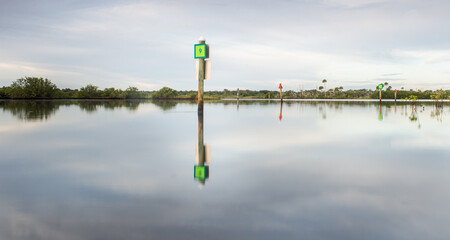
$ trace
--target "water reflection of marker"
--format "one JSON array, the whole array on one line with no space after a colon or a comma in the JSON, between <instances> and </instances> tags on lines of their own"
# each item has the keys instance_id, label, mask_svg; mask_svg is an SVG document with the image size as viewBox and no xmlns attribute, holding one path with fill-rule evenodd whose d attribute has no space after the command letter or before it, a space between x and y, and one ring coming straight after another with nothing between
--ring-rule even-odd
<instances>
[{"instance_id":1,"label":"water reflection of marker","mask_svg":"<svg viewBox=\"0 0 450 240\"><path fill-rule=\"evenodd\" d=\"M279 118L280 122L282 119L282 109L283 103L281 100L280 105L280 109Z\"/></svg>"},{"instance_id":2,"label":"water reflection of marker","mask_svg":"<svg viewBox=\"0 0 450 240\"><path fill-rule=\"evenodd\" d=\"M382 121L383 119L382 111L381 104L379 106L379 111L378 120Z\"/></svg>"},{"instance_id":3,"label":"water reflection of marker","mask_svg":"<svg viewBox=\"0 0 450 240\"><path fill-rule=\"evenodd\" d=\"M211 155L210 146L204 144L203 117L203 112L202 112L198 114L198 142L196 146L196 165L194 165L194 179L198 181L200 185L204 185L207 178L208 180L209 177L209 166L204 164L210 164L211 162Z\"/></svg>"},{"instance_id":4,"label":"water reflection of marker","mask_svg":"<svg viewBox=\"0 0 450 240\"><path fill-rule=\"evenodd\" d=\"M194 168L194 178L203 183L203 185L207 178L209 178L209 166L205 165L195 165Z\"/></svg>"}]
</instances>

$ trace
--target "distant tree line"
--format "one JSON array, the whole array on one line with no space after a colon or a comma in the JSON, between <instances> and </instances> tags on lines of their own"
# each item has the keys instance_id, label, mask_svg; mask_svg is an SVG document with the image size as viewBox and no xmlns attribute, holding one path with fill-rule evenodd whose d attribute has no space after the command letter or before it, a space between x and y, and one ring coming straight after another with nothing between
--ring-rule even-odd
<instances>
[{"instance_id":1,"label":"distant tree line","mask_svg":"<svg viewBox=\"0 0 450 240\"><path fill-rule=\"evenodd\" d=\"M159 91L139 91L137 87L131 86L124 90L112 88L99 89L96 85L89 84L79 89L71 89L69 88L61 89L51 82L50 80L36 77L25 77L15 81L9 86L0 88L0 98L7 99L138 99L153 98L153 95L159 93ZM157 95L163 97L165 93Z\"/></svg>"},{"instance_id":2,"label":"distant tree line","mask_svg":"<svg viewBox=\"0 0 450 240\"><path fill-rule=\"evenodd\" d=\"M14 81L11 85L0 88L0 98L5 99L180 99L197 100L197 91L178 91L168 87L164 87L156 91L140 91L137 87L131 86L124 90L112 88L99 89L98 86L89 84L79 89L60 89L54 84L50 80L36 77L26 77ZM322 80L323 85L317 89L301 91L295 91L289 90L282 93L283 99L379 99L379 90L362 89L344 90L342 86L334 88L326 89L327 80ZM406 99L412 96L418 99L431 99L436 100L449 99L450 94L450 90L438 90L434 91L430 90L422 91L406 90L402 89L397 91L397 99ZM245 89L239 91L239 98L262 99L277 99L281 97L279 91L261 90L251 90ZM237 98L238 94L238 90L231 90L225 89L221 91L207 91L203 94L205 99ZM394 99L395 94L388 82L383 84L388 88L382 91L382 99Z\"/></svg>"}]
</instances>

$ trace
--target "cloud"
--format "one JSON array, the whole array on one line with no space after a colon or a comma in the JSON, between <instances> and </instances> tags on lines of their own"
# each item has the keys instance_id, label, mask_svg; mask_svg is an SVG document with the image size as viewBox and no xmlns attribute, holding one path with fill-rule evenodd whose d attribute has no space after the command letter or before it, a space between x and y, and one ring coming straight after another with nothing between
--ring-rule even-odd
<instances>
[{"instance_id":1,"label":"cloud","mask_svg":"<svg viewBox=\"0 0 450 240\"><path fill-rule=\"evenodd\" d=\"M392 78L387 77L383 78L376 78L373 80L378 81L389 81L393 82L404 81L408 79L404 78Z\"/></svg>"},{"instance_id":2,"label":"cloud","mask_svg":"<svg viewBox=\"0 0 450 240\"><path fill-rule=\"evenodd\" d=\"M355 8L369 5L386 2L386 0L324 0L324 3L329 5L336 6L343 6L349 8Z\"/></svg>"},{"instance_id":3,"label":"cloud","mask_svg":"<svg viewBox=\"0 0 450 240\"><path fill-rule=\"evenodd\" d=\"M425 65L432 64L442 63L450 61L450 49L443 49L441 50L394 50L392 53L393 56L410 60L418 62Z\"/></svg>"},{"instance_id":4,"label":"cloud","mask_svg":"<svg viewBox=\"0 0 450 240\"><path fill-rule=\"evenodd\" d=\"M131 82L131 84L136 86L137 87L141 90L155 90L155 89L163 87L163 85L161 84L154 84L138 81L133 81L135 82ZM145 79L144 80L145 82Z\"/></svg>"},{"instance_id":5,"label":"cloud","mask_svg":"<svg viewBox=\"0 0 450 240\"><path fill-rule=\"evenodd\" d=\"M401 73L390 73L386 74L382 74L382 76L388 77L391 76L397 76L403 74Z\"/></svg>"},{"instance_id":6,"label":"cloud","mask_svg":"<svg viewBox=\"0 0 450 240\"><path fill-rule=\"evenodd\" d=\"M444 136L438 136L440 135L434 136L429 135L425 136L422 136L413 138L403 139L397 139L393 141L392 140L391 146L396 149L413 149L434 150L442 150L449 149L450 147L450 140L449 140Z\"/></svg>"},{"instance_id":7,"label":"cloud","mask_svg":"<svg viewBox=\"0 0 450 240\"><path fill-rule=\"evenodd\" d=\"M418 86L423 79L408 76L424 75L428 81L439 83L446 79L442 70L450 59L447 40L450 36L445 24L449 18L447 1L433 1L425 3L417 0L408 1L398 0L393 1L371 0L280 1L276 3L269 1L239 1L220 2L182 1L147 2L139 1L106 1L83 3L48 0L41 4L7 3L0 19L0 33L2 37L0 52L3 57L0 61L8 64L26 62L30 65L61 73L50 75L61 80L64 86L77 88L88 83L106 87L126 87L131 82L135 82L148 89L166 84L176 89L195 89L197 85L193 73L192 46L200 35L204 35L211 46L211 59L213 63L213 79L205 85L206 90L241 87L252 89L266 88L281 80L297 80L311 83L308 87L314 88L313 82L325 78L329 79L329 84L348 87L351 81L358 82L352 86L369 86L374 79L387 72L402 72L411 85ZM11 69L0 73L0 79L20 77L18 69ZM416 63L427 65L440 65L441 68L413 69ZM27 69L33 76L46 73L37 69ZM77 73L76 77L63 74L66 72Z\"/></svg>"},{"instance_id":8,"label":"cloud","mask_svg":"<svg viewBox=\"0 0 450 240\"><path fill-rule=\"evenodd\" d=\"M39 239L56 239L79 240L83 239L76 234L72 234L68 232L59 229L47 223L40 218L33 214L22 212L22 210L16 209L11 209L10 205L4 203L0 203L3 206L9 206L2 211L2 218L0 218L0 222L2 223L1 232L1 236L10 239L32 239L30 238Z\"/></svg>"}]
</instances>

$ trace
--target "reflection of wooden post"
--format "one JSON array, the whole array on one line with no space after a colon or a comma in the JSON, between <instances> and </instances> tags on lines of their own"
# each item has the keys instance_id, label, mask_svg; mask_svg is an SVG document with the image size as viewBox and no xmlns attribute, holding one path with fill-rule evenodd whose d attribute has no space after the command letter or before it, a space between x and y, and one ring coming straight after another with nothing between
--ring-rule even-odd
<instances>
[{"instance_id":1,"label":"reflection of wooden post","mask_svg":"<svg viewBox=\"0 0 450 240\"><path fill-rule=\"evenodd\" d=\"M283 101L281 101L280 104L280 110L279 119L281 122L282 118L282 111Z\"/></svg>"},{"instance_id":2,"label":"reflection of wooden post","mask_svg":"<svg viewBox=\"0 0 450 240\"><path fill-rule=\"evenodd\" d=\"M381 102L379 106L379 113L378 120L382 121L383 119L382 110L381 106Z\"/></svg>"},{"instance_id":3,"label":"reflection of wooden post","mask_svg":"<svg viewBox=\"0 0 450 240\"><path fill-rule=\"evenodd\" d=\"M212 163L211 162L211 157L210 146L208 145L204 146L204 142L203 119L203 113L199 114L198 115L198 142L196 150L196 165L194 165L194 179L198 180L199 185L202 186L205 184L206 179L210 178L209 177L209 168L208 164Z\"/></svg>"},{"instance_id":4,"label":"reflection of wooden post","mask_svg":"<svg viewBox=\"0 0 450 240\"><path fill-rule=\"evenodd\" d=\"M202 166L203 165L204 165L205 158L204 143L203 123L203 112L198 114L198 154L198 165Z\"/></svg>"}]
</instances>

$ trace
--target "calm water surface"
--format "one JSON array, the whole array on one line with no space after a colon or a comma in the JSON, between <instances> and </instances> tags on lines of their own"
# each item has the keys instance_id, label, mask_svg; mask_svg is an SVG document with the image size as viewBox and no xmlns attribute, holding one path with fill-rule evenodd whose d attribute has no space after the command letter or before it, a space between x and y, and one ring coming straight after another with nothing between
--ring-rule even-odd
<instances>
[{"instance_id":1,"label":"calm water surface","mask_svg":"<svg viewBox=\"0 0 450 240\"><path fill-rule=\"evenodd\" d=\"M415 110L408 104L358 102L272 102L229 101L206 103L203 122L199 122L196 105L187 102L63 101L1 101L0 107L0 239L213 239L450 239L450 105L437 109L430 103L419 103ZM203 125L203 140L210 152L209 179L194 179L200 125Z\"/></svg>"}]
</instances>

